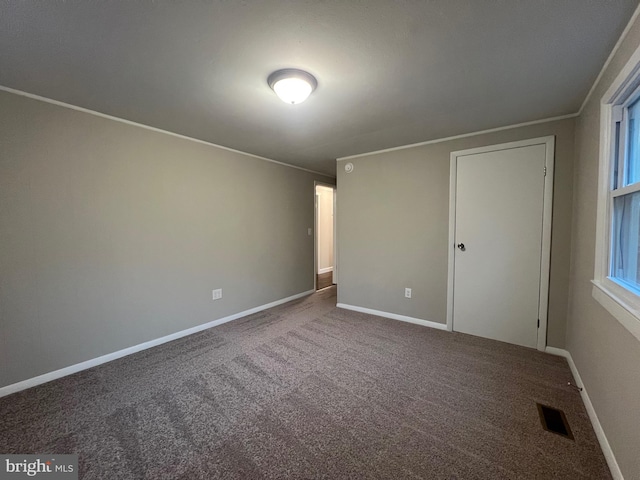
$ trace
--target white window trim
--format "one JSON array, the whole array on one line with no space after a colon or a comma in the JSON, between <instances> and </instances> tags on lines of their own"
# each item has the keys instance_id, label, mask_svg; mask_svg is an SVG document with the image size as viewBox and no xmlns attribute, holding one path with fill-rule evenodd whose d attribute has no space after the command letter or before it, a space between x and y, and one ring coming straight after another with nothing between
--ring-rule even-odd
<instances>
[{"instance_id":1,"label":"white window trim","mask_svg":"<svg viewBox=\"0 0 640 480\"><path fill-rule=\"evenodd\" d=\"M612 133L614 106L621 103L621 99L630 100L630 97L637 88L637 81L640 77L640 47L638 47L601 99L600 120L600 142L596 237L595 264L592 294L595 299L635 337L640 341L640 296L636 295L615 280L608 276L609 272L610 239L612 232L611 222L612 212L612 200L613 196L611 188L612 162L614 146L614 139ZM616 195L624 193L621 189Z\"/></svg>"}]
</instances>

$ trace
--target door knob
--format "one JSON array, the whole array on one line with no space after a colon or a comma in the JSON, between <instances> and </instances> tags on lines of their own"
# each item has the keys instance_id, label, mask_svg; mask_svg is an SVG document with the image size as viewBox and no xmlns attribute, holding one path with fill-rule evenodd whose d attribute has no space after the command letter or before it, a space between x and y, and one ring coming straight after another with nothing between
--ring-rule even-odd
<instances>
[{"instance_id":1,"label":"door knob","mask_svg":"<svg viewBox=\"0 0 640 480\"><path fill-rule=\"evenodd\" d=\"M464 243L459 243L457 246L461 251L465 251L465 247Z\"/></svg>"}]
</instances>

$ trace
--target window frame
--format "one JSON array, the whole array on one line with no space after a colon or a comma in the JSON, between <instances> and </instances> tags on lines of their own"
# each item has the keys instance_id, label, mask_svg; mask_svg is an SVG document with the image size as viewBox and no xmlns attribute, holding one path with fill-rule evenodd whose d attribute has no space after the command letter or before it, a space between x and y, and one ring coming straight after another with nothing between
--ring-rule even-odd
<instances>
[{"instance_id":1,"label":"window frame","mask_svg":"<svg viewBox=\"0 0 640 480\"><path fill-rule=\"evenodd\" d=\"M600 108L600 141L595 263L592 296L630 332L640 341L640 293L626 285L621 281L611 276L611 258L612 254L611 241L614 234L613 199L640 190L640 181L628 186L624 185L627 167L626 157L628 148L625 127L628 119L623 114L626 108L640 98L640 46L633 54L601 99ZM616 122L620 122L621 139L618 143L620 150L625 157L618 169L618 181L614 184L614 172L616 152Z\"/></svg>"}]
</instances>

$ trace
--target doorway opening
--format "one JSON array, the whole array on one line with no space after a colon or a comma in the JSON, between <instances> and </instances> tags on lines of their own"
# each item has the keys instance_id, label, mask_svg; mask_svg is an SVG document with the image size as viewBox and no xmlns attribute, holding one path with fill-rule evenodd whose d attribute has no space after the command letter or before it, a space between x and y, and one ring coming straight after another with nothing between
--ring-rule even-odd
<instances>
[{"instance_id":1,"label":"doorway opening","mask_svg":"<svg viewBox=\"0 0 640 480\"><path fill-rule=\"evenodd\" d=\"M334 186L315 182L315 258L314 281L316 290L320 290L331 286L337 283L336 278L335 220L336 190Z\"/></svg>"}]
</instances>

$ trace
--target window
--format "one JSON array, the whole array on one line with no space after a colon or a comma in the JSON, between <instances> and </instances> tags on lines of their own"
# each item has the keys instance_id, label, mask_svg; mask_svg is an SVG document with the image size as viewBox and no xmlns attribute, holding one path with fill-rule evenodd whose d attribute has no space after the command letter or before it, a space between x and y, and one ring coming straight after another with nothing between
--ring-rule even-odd
<instances>
[{"instance_id":1,"label":"window","mask_svg":"<svg viewBox=\"0 0 640 480\"><path fill-rule=\"evenodd\" d=\"M593 296L600 303L635 336L640 340L640 48L637 49L603 97L601 105L600 166L597 219L596 256Z\"/></svg>"},{"instance_id":2,"label":"window","mask_svg":"<svg viewBox=\"0 0 640 480\"><path fill-rule=\"evenodd\" d=\"M640 167L640 100L633 96L628 104L616 105L613 110L614 122L612 126L614 147L613 151L610 199L612 209L611 220L611 242L609 258L609 276L625 288L635 294L640 295Z\"/></svg>"}]
</instances>

